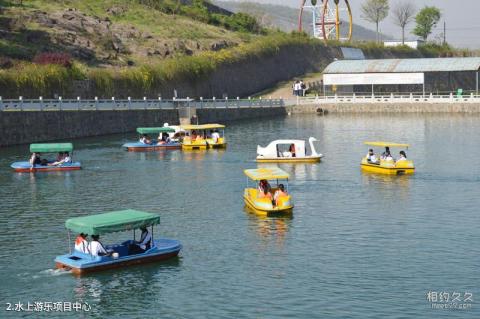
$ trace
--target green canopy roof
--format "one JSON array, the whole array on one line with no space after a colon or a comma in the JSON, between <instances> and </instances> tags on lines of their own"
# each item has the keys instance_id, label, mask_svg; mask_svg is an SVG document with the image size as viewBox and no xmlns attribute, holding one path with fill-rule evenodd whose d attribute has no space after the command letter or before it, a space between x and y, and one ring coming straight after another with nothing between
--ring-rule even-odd
<instances>
[{"instance_id":1,"label":"green canopy roof","mask_svg":"<svg viewBox=\"0 0 480 319\"><path fill-rule=\"evenodd\" d=\"M134 210L124 210L122 211L116 211L94 215L79 217L68 219L65 223L66 228L76 233L84 233L90 235L98 235L115 232L124 231L135 229L145 226L155 225L160 223L160 215Z\"/></svg>"},{"instance_id":2,"label":"green canopy roof","mask_svg":"<svg viewBox=\"0 0 480 319\"><path fill-rule=\"evenodd\" d=\"M31 144L30 147L30 152L46 152L44 153L51 152L69 152L73 151L73 144L71 143L38 143L36 144Z\"/></svg>"},{"instance_id":3,"label":"green canopy roof","mask_svg":"<svg viewBox=\"0 0 480 319\"><path fill-rule=\"evenodd\" d=\"M136 129L139 134L147 134L164 133L175 132L175 129L174 129L170 127L140 127Z\"/></svg>"}]
</instances>

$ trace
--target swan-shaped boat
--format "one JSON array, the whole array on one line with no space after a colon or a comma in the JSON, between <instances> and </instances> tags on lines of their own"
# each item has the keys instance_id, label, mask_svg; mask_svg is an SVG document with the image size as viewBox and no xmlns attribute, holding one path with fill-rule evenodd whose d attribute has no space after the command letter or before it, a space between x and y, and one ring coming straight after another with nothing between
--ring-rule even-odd
<instances>
[{"instance_id":1,"label":"swan-shaped boat","mask_svg":"<svg viewBox=\"0 0 480 319\"><path fill-rule=\"evenodd\" d=\"M308 140L311 152L310 156L306 154L306 144L304 140L277 140L273 141L266 147L257 146L257 156L256 161L259 162L299 163L311 163L320 162L323 155L316 152L313 142L318 140L311 136Z\"/></svg>"},{"instance_id":2,"label":"swan-shaped boat","mask_svg":"<svg viewBox=\"0 0 480 319\"><path fill-rule=\"evenodd\" d=\"M414 164L412 160L407 160L405 156L405 158L401 158L395 161L392 156L388 157L382 157L375 155L372 151L372 154L368 154L362 158L361 163L361 168L363 171L381 174L392 175L400 175L413 174L415 170ZM384 153L388 151L390 153L389 148L401 148L408 149L409 145L408 144L404 144L389 142L365 142L364 144L374 147L384 147L386 148Z\"/></svg>"}]
</instances>

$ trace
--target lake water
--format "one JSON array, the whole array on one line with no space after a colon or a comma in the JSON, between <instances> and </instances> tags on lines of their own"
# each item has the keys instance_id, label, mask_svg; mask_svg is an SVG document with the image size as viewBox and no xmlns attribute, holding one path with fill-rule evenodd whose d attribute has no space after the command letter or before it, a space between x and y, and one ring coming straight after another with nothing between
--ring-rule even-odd
<instances>
[{"instance_id":1,"label":"lake water","mask_svg":"<svg viewBox=\"0 0 480 319\"><path fill-rule=\"evenodd\" d=\"M433 115L383 116L325 116L306 115L266 120L238 122L228 126L227 135L229 145L227 151L135 153L124 152L119 146L136 137L131 134L76 140L74 157L82 162L84 169L80 171L39 174L18 174L9 170L10 163L28 157L28 146L1 148L0 153L0 239L3 244L0 253L0 318L19 317L28 313L6 311L7 304L43 302L82 302L92 307L89 312L43 312L44 317L160 318L479 318L480 278L480 118L476 116ZM180 257L171 261L102 272L78 278L68 273L52 270L55 256L67 252L68 244L64 223L67 218L126 208L132 208L161 214L161 224L154 235L178 239L184 244ZM296 204L292 218L262 218L244 211L242 192L247 180L242 170L258 166L254 161L256 146L281 138L307 138L315 135L317 150L326 155L320 164L280 165L291 174L290 189ZM389 177L362 173L358 165L368 148L362 143L367 140L393 140L412 144L406 154L417 164L414 176ZM432 302L442 292L450 293L450 298L461 296L456 302L470 304L466 310L432 309ZM103 236L104 243L132 237L130 232Z\"/></svg>"}]
</instances>

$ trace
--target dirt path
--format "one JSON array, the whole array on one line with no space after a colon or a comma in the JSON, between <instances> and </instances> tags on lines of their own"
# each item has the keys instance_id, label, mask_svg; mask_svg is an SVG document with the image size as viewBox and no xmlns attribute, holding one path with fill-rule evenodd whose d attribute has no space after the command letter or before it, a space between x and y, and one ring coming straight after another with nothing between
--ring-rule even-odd
<instances>
[{"instance_id":1,"label":"dirt path","mask_svg":"<svg viewBox=\"0 0 480 319\"><path fill-rule=\"evenodd\" d=\"M275 86L269 89L259 92L253 96L257 97L261 96L267 98L281 98L288 99L293 98L292 85L295 80L302 80L306 83L308 87L314 84L314 82L319 83L322 79L323 75L320 73L311 73L303 76L296 77L289 80L280 82Z\"/></svg>"}]
</instances>

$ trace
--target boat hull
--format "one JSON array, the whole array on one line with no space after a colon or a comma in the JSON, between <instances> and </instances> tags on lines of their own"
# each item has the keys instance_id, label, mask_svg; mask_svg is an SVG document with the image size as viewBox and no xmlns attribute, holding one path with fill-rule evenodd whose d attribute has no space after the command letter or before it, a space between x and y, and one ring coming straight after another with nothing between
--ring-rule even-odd
<instances>
[{"instance_id":1,"label":"boat hull","mask_svg":"<svg viewBox=\"0 0 480 319\"><path fill-rule=\"evenodd\" d=\"M361 167L362 170L368 172L380 174L391 175L409 175L414 174L415 168L413 167L387 167L380 165L371 164L362 162Z\"/></svg>"},{"instance_id":2,"label":"boat hull","mask_svg":"<svg viewBox=\"0 0 480 319\"><path fill-rule=\"evenodd\" d=\"M208 146L207 144L182 144L182 150L206 150Z\"/></svg>"},{"instance_id":3,"label":"boat hull","mask_svg":"<svg viewBox=\"0 0 480 319\"><path fill-rule=\"evenodd\" d=\"M258 157L256 158L256 162L263 163L317 163L321 161L321 156L309 156L305 157L292 157L288 158L288 157L282 158L276 157L278 158Z\"/></svg>"},{"instance_id":4,"label":"boat hull","mask_svg":"<svg viewBox=\"0 0 480 319\"><path fill-rule=\"evenodd\" d=\"M173 143L159 144L151 145L140 143L126 143L121 147L124 147L127 151L136 152L141 152L156 151L170 149L180 149L182 144L178 143Z\"/></svg>"},{"instance_id":5,"label":"boat hull","mask_svg":"<svg viewBox=\"0 0 480 319\"><path fill-rule=\"evenodd\" d=\"M252 199L256 197L256 190L252 189L245 189L244 196L244 202L248 209L257 214L265 216L271 216L287 214L291 214L293 210L293 204L289 201L288 205L283 205L279 207L274 207L265 203L260 202L256 202Z\"/></svg>"},{"instance_id":6,"label":"boat hull","mask_svg":"<svg viewBox=\"0 0 480 319\"><path fill-rule=\"evenodd\" d=\"M51 166L35 165L33 169L31 167L30 163L26 161L22 162L16 162L11 164L11 166L14 170L16 172L44 172L61 171L65 171L80 170L81 168L81 164L80 162L76 162L69 164L57 166Z\"/></svg>"},{"instance_id":7,"label":"boat hull","mask_svg":"<svg viewBox=\"0 0 480 319\"><path fill-rule=\"evenodd\" d=\"M169 239L162 239L158 240L155 240L156 246L145 253L124 256L117 259L110 257L94 257L87 254L80 253L76 251L70 254L59 256L55 259L55 264L56 268L70 271L76 275L81 275L104 270L124 267L129 266L162 261L176 257L179 253L182 247L178 241ZM124 247L128 242L123 243Z\"/></svg>"}]
</instances>

